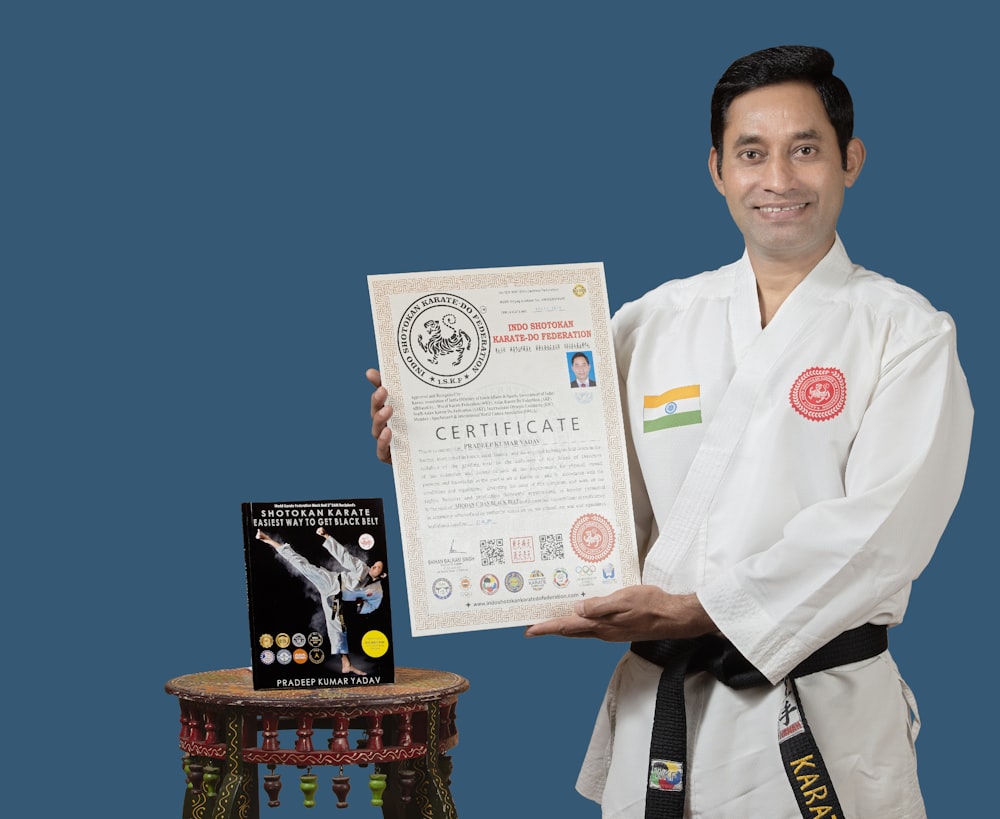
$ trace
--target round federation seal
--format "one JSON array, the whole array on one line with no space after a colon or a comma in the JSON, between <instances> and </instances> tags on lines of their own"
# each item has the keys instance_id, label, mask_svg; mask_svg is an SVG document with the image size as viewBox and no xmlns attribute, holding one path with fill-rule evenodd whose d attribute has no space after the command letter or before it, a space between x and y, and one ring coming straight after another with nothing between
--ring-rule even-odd
<instances>
[{"instance_id":1,"label":"round federation seal","mask_svg":"<svg viewBox=\"0 0 1000 819\"><path fill-rule=\"evenodd\" d=\"M573 550L582 560L592 563L597 563L607 559L614 549L615 537L614 531L609 521L601 515L591 513L583 515L577 519L571 527L570 536L570 543Z\"/></svg>"},{"instance_id":2,"label":"round federation seal","mask_svg":"<svg viewBox=\"0 0 1000 819\"><path fill-rule=\"evenodd\" d=\"M789 399L792 407L805 418L812 421L827 421L839 415L846 404L846 380L844 375L839 369L827 367L813 367L802 372L795 381L789 393Z\"/></svg>"},{"instance_id":3,"label":"round federation seal","mask_svg":"<svg viewBox=\"0 0 1000 819\"><path fill-rule=\"evenodd\" d=\"M520 592L524 586L524 579L522 574L516 571L511 571L506 575L504 583L507 590L514 593Z\"/></svg>"},{"instance_id":4,"label":"round federation seal","mask_svg":"<svg viewBox=\"0 0 1000 819\"><path fill-rule=\"evenodd\" d=\"M449 580L445 578L436 578L432 584L432 591L435 597L442 600L449 598L452 593L452 586Z\"/></svg>"},{"instance_id":5,"label":"round federation seal","mask_svg":"<svg viewBox=\"0 0 1000 819\"><path fill-rule=\"evenodd\" d=\"M447 389L461 386L474 380L484 369L490 354L490 331L482 314L476 306L462 297L446 293L431 293L423 296L412 303L403 314L397 328L397 344L405 365L417 378L429 385Z\"/></svg>"},{"instance_id":6,"label":"round federation seal","mask_svg":"<svg viewBox=\"0 0 1000 819\"><path fill-rule=\"evenodd\" d=\"M483 592L489 595L491 595L497 592L499 588L499 580L494 574L485 574L480 581L480 587Z\"/></svg>"}]
</instances>

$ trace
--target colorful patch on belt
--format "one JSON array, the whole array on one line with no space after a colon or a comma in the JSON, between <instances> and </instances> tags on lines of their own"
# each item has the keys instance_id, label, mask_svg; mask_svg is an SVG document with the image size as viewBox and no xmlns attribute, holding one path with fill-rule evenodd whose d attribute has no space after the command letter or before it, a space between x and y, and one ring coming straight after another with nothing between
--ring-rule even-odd
<instances>
[{"instance_id":1,"label":"colorful patch on belt","mask_svg":"<svg viewBox=\"0 0 1000 819\"><path fill-rule=\"evenodd\" d=\"M653 759L650 764L649 788L654 790L673 791L683 791L683 764L674 761Z\"/></svg>"},{"instance_id":2,"label":"colorful patch on belt","mask_svg":"<svg viewBox=\"0 0 1000 819\"><path fill-rule=\"evenodd\" d=\"M643 412L643 432L647 433L674 427L702 423L700 400L700 385L691 385L669 390L658 395L644 395Z\"/></svg>"},{"instance_id":3,"label":"colorful patch on belt","mask_svg":"<svg viewBox=\"0 0 1000 819\"><path fill-rule=\"evenodd\" d=\"M790 403L797 413L812 421L827 421L840 414L846 404L846 380L844 375L838 368L824 367L812 367L801 373L794 382L789 394Z\"/></svg>"}]
</instances>

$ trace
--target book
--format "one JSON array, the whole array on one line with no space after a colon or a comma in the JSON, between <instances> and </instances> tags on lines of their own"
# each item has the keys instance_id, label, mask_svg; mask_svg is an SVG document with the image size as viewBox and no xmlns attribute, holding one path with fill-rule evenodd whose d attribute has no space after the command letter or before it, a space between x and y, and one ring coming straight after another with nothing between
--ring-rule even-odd
<instances>
[{"instance_id":1,"label":"book","mask_svg":"<svg viewBox=\"0 0 1000 819\"><path fill-rule=\"evenodd\" d=\"M383 684L395 681L387 552L382 498L242 503L242 510L251 648L252 683L255 689L309 689Z\"/></svg>"}]
</instances>

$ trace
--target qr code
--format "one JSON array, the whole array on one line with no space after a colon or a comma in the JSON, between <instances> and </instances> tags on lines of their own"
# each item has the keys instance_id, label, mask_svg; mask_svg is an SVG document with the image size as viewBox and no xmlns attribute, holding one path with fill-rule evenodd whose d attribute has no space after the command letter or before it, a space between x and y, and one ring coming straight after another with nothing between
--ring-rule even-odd
<instances>
[{"instance_id":1,"label":"qr code","mask_svg":"<svg viewBox=\"0 0 1000 819\"><path fill-rule=\"evenodd\" d=\"M543 534L539 536L540 554L542 560L560 560L564 559L564 552L563 535L559 533L557 534Z\"/></svg>"},{"instance_id":2,"label":"qr code","mask_svg":"<svg viewBox=\"0 0 1000 819\"><path fill-rule=\"evenodd\" d=\"M488 566L502 564L505 560L502 537L492 539L484 539L480 541L481 565Z\"/></svg>"}]
</instances>

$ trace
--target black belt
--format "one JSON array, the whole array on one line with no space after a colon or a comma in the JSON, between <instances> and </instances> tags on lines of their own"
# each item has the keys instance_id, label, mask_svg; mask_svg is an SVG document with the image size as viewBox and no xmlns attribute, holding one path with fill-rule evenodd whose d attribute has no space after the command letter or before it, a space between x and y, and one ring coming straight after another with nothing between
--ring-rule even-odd
<instances>
[{"instance_id":1,"label":"black belt","mask_svg":"<svg viewBox=\"0 0 1000 819\"><path fill-rule=\"evenodd\" d=\"M684 772L686 765L686 716L684 700L684 679L689 672L708 671L719 681L736 690L772 685L727 639L717 636L707 635L696 639L633 642L632 652L664 668L658 685L651 744L645 819L681 819L684 808ZM888 648L887 627L867 624L843 633L808 657L785 677L785 697L779 717L778 740L785 769L803 817L844 817L830 778L803 712L794 679L809 674L877 656Z\"/></svg>"}]
</instances>

